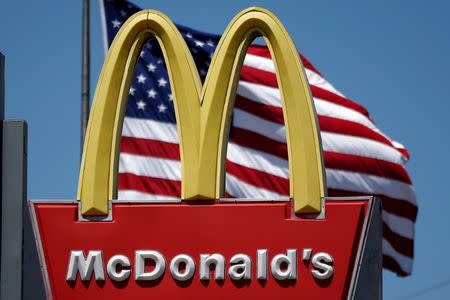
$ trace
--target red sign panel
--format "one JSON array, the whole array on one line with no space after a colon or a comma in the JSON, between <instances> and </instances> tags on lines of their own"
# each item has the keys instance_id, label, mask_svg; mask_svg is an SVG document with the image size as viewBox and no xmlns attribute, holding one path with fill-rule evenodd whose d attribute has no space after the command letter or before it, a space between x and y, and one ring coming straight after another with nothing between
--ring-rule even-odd
<instances>
[{"instance_id":1,"label":"red sign panel","mask_svg":"<svg viewBox=\"0 0 450 300\"><path fill-rule=\"evenodd\" d=\"M167 203L163 204L116 201L112 201L112 221L79 221L78 202L36 201L30 203L31 212L49 298L66 300L77 299L278 299L286 298L319 299L346 299L352 289L360 253L363 247L368 219L372 208L371 198L363 200L326 200L325 217L302 219L292 216L291 202L218 202L206 204Z\"/></svg>"}]
</instances>

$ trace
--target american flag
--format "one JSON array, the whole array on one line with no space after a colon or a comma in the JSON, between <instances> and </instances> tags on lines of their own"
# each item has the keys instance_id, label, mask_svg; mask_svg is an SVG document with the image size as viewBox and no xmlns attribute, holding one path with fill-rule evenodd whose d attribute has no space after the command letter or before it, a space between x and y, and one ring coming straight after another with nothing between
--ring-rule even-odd
<instances>
[{"instance_id":1,"label":"american flag","mask_svg":"<svg viewBox=\"0 0 450 300\"><path fill-rule=\"evenodd\" d=\"M412 182L404 166L410 156L405 148L382 133L376 126L363 106L349 99L335 89L305 57L301 57L313 96L321 131L329 196L378 195L383 201L383 266L402 277L411 274L414 252L414 225L418 211ZM226 196L238 198L286 198L289 194L289 176L287 148L280 94L277 85L274 65L267 47L253 44L247 51L238 86L227 153L226 170ZM161 50L156 40L152 39L142 49L130 89L122 133L119 172L119 199L171 199L180 197L181 168L176 123L169 80ZM209 64L221 35L202 32L177 24L193 56L202 81L206 78ZM111 44L115 35L129 16L141 9L128 1L100 0L106 49Z\"/></svg>"}]
</instances>

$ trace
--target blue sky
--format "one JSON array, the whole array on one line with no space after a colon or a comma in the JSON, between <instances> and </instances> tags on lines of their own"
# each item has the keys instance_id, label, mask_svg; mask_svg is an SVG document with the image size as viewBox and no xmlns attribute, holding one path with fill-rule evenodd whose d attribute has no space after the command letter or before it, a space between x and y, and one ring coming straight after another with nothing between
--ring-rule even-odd
<instances>
[{"instance_id":1,"label":"blue sky","mask_svg":"<svg viewBox=\"0 0 450 300\"><path fill-rule=\"evenodd\" d=\"M298 47L324 75L327 79L346 95L367 107L379 127L387 134L403 143L412 154L408 169L416 187L419 206L419 214L416 229L416 252L413 275L406 279L398 278L390 272L384 272L384 299L445 299L450 293L450 233L449 202L445 187L449 179L450 159L446 152L450 147L450 122L448 115L450 108L450 20L448 16L450 5L449 1L375 1L368 3L357 1L166 1L135 0L139 6L163 11L175 22L210 32L221 33L234 15L243 8L257 4L272 10L284 23ZM80 151L79 141L81 80L81 1L2 1L0 5L0 51L6 55L6 119L26 119L29 124L29 160L28 197L34 199L75 199ZM96 0L92 0L91 19L92 74L91 89L93 93L103 60L103 47L98 4Z\"/></svg>"}]
</instances>

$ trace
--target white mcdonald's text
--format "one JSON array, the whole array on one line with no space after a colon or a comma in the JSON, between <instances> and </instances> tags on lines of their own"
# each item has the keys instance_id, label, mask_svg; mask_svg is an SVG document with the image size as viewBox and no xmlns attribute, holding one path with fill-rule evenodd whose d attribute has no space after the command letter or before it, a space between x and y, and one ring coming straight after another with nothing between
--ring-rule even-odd
<instances>
[{"instance_id":1,"label":"white mcdonald's text","mask_svg":"<svg viewBox=\"0 0 450 300\"><path fill-rule=\"evenodd\" d=\"M134 280L139 281L149 281L160 280L166 271L166 258L159 252L155 250L136 250L133 265L128 256L118 254L110 257L106 264L106 272L110 280L117 282L129 280L134 265ZM96 281L105 281L105 263L102 251L98 250L90 250L86 257L82 251L70 251L66 277L66 281L77 281L77 273L82 281L90 281L93 274ZM252 274L256 275L257 280L263 281L268 279L268 249L257 249L256 254L256 273L252 268L253 263L250 256L242 253L236 254L229 259L228 275L230 279L235 281L244 280L252 280ZM304 248L301 252L301 260L311 265L310 274L317 280L331 280L334 273L334 264L333 257L325 252L318 252L313 254L313 248ZM287 249L285 254L276 254L270 261L270 272L274 279L280 281L298 279L297 249ZM212 271L214 280L219 281L225 280L226 264L225 257L219 253L199 255L199 280L204 281L210 281ZM180 254L173 257L170 261L169 268L172 278L177 281L187 281L192 279L197 268L197 264L192 257L186 254Z\"/></svg>"}]
</instances>

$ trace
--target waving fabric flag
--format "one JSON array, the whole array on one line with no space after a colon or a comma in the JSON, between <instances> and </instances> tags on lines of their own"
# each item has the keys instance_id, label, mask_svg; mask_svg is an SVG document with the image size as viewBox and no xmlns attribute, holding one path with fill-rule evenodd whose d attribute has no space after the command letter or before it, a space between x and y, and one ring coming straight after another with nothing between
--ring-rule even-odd
<instances>
[{"instance_id":1,"label":"waving fabric flag","mask_svg":"<svg viewBox=\"0 0 450 300\"><path fill-rule=\"evenodd\" d=\"M347 98L333 87L307 59L301 56L313 96L320 125L326 169L329 196L378 195L383 201L383 266L401 276L410 275L412 268L414 244L414 228L417 212L414 188L404 166L409 157L405 148L382 133L376 126L363 106ZM289 193L289 180L288 157L280 94L277 85L274 65L267 46L252 45L248 50L240 76L237 92L226 162L226 197L245 198L285 198ZM154 38L148 42L142 50L130 89L122 135L119 172L119 199L171 199L180 197L181 168L176 123L169 81L161 50ZM220 35L201 32L181 25L177 25L191 51L202 80L205 76ZM128 17L141 9L129 2L101 0L106 48L110 45L115 35Z\"/></svg>"}]
</instances>

